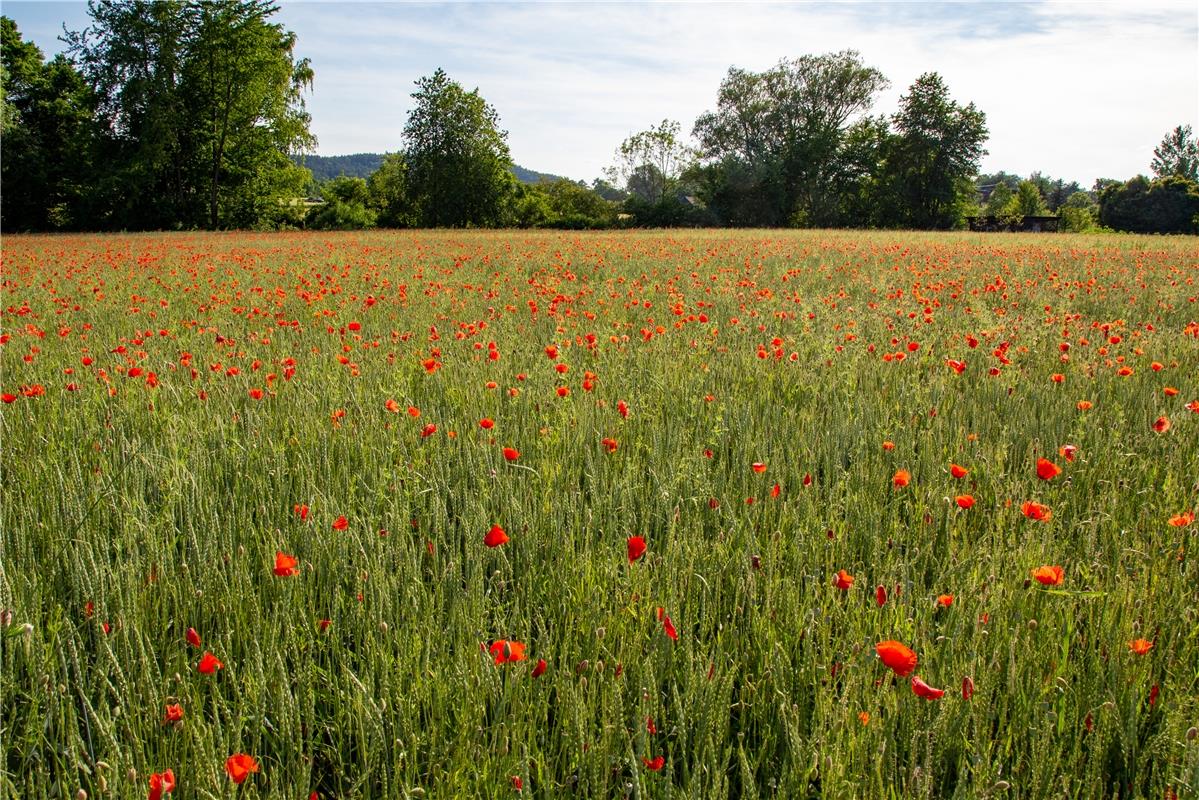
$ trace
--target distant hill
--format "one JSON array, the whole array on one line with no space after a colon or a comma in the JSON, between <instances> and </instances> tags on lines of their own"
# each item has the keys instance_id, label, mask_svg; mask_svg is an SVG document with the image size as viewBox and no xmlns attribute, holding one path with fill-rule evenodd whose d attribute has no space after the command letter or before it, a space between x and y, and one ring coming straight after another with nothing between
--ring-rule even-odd
<instances>
[{"instance_id":1,"label":"distant hill","mask_svg":"<svg viewBox=\"0 0 1199 800\"><path fill-rule=\"evenodd\" d=\"M308 155L295 157L296 161L310 169L316 181L323 181L342 175L365 178L378 169L385 155L377 153L359 153L350 155L327 156ZM557 181L561 176L531 170L515 164L511 170L520 182L533 184L542 181Z\"/></svg>"}]
</instances>

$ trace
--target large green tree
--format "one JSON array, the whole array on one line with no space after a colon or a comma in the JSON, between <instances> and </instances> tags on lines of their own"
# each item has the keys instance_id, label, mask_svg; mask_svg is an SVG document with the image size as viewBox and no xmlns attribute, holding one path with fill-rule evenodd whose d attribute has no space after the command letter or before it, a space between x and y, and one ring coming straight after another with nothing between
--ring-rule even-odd
<instances>
[{"instance_id":1,"label":"large green tree","mask_svg":"<svg viewBox=\"0 0 1199 800\"><path fill-rule=\"evenodd\" d=\"M1199 233L1199 183L1174 174L1151 182L1140 175L1122 184L1112 184L1103 189L1099 199L1099 217L1102 224L1117 230L1141 233Z\"/></svg>"},{"instance_id":2,"label":"large green tree","mask_svg":"<svg viewBox=\"0 0 1199 800\"><path fill-rule=\"evenodd\" d=\"M302 97L314 78L308 60L294 58L295 35L269 20L279 9L271 0L90 0L91 26L67 35L70 54L98 96L98 117L105 131L104 154L108 173L100 178L112 210L110 225L143 228L190 227L254 227L279 223L290 200L302 193L307 174L287 157L315 145Z\"/></svg>"},{"instance_id":3,"label":"large green tree","mask_svg":"<svg viewBox=\"0 0 1199 800\"><path fill-rule=\"evenodd\" d=\"M86 225L94 196L90 181L95 130L93 122L94 98L81 76L62 55L44 63L43 54L34 44L23 39L14 21L0 16L0 81L3 85L0 129L3 145L0 172L4 197L0 212L0 227L7 231L73 228Z\"/></svg>"},{"instance_id":4,"label":"large green tree","mask_svg":"<svg viewBox=\"0 0 1199 800\"><path fill-rule=\"evenodd\" d=\"M951 99L943 79L936 73L926 73L918 78L900 100L900 107L893 119L896 134L887 154L891 199L895 204L890 215L892 224L919 229L944 229L959 225L967 208L973 205L975 192L972 179L977 173L988 132L984 113L972 103L962 106Z\"/></svg>"},{"instance_id":5,"label":"large green tree","mask_svg":"<svg viewBox=\"0 0 1199 800\"><path fill-rule=\"evenodd\" d=\"M718 91L717 108L698 117L693 130L708 172L706 180L709 204L728 220L753 224L826 224L834 218L838 195L829 179L837 170L837 159L850 117L868 109L877 93L889 84L880 71L863 63L856 50L783 60L761 74L734 67L729 70Z\"/></svg>"},{"instance_id":6,"label":"large green tree","mask_svg":"<svg viewBox=\"0 0 1199 800\"><path fill-rule=\"evenodd\" d=\"M1199 142L1193 134L1190 125L1180 125L1164 137L1162 141L1154 151L1154 157L1150 165L1156 177L1161 178L1172 176L1178 176L1194 181L1199 181Z\"/></svg>"},{"instance_id":7,"label":"large green tree","mask_svg":"<svg viewBox=\"0 0 1199 800\"><path fill-rule=\"evenodd\" d=\"M423 77L416 82L418 89L412 96L416 102L404 130L407 193L419 223L428 227L492 226L505 223L508 202L514 191L515 179L511 172L512 162L506 140L507 133L499 129L499 120L495 109L482 98L477 89L468 92L439 68L432 76Z\"/></svg>"}]
</instances>

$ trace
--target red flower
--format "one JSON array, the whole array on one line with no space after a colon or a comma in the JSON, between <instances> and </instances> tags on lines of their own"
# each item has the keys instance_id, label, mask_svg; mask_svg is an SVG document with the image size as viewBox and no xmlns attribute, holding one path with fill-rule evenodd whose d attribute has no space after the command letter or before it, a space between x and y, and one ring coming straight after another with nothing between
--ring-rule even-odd
<instances>
[{"instance_id":1,"label":"red flower","mask_svg":"<svg viewBox=\"0 0 1199 800\"><path fill-rule=\"evenodd\" d=\"M623 418L627 418L629 414L629 407L626 401L620 400L617 404L617 409L620 414Z\"/></svg>"},{"instance_id":2,"label":"red flower","mask_svg":"<svg viewBox=\"0 0 1199 800\"><path fill-rule=\"evenodd\" d=\"M652 759L642 758L643 763L645 767L652 771L658 771L663 768L665 761L664 756L660 755Z\"/></svg>"},{"instance_id":3,"label":"red flower","mask_svg":"<svg viewBox=\"0 0 1199 800\"><path fill-rule=\"evenodd\" d=\"M950 607L954 600L954 595L950 594L942 594L937 597L937 602L940 607Z\"/></svg>"},{"instance_id":4,"label":"red flower","mask_svg":"<svg viewBox=\"0 0 1199 800\"><path fill-rule=\"evenodd\" d=\"M187 642L192 646L198 648L201 646L201 638L195 628L189 627L186 632L185 637Z\"/></svg>"},{"instance_id":5,"label":"red flower","mask_svg":"<svg viewBox=\"0 0 1199 800\"><path fill-rule=\"evenodd\" d=\"M172 724L183 719L184 713L182 706L178 703L165 705L164 724Z\"/></svg>"},{"instance_id":6,"label":"red flower","mask_svg":"<svg viewBox=\"0 0 1199 800\"><path fill-rule=\"evenodd\" d=\"M1132 652L1138 655L1146 655L1153 646L1153 642L1142 638L1137 639L1129 642L1129 647Z\"/></svg>"},{"instance_id":7,"label":"red flower","mask_svg":"<svg viewBox=\"0 0 1199 800\"><path fill-rule=\"evenodd\" d=\"M888 598L887 589L881 584L876 587L875 596L877 605L880 607L884 606Z\"/></svg>"},{"instance_id":8,"label":"red flower","mask_svg":"<svg viewBox=\"0 0 1199 800\"><path fill-rule=\"evenodd\" d=\"M501 526L497 524L492 526L484 538L484 544L490 548L495 548L508 542L509 538Z\"/></svg>"},{"instance_id":9,"label":"red flower","mask_svg":"<svg viewBox=\"0 0 1199 800\"><path fill-rule=\"evenodd\" d=\"M918 662L918 655L908 647L897 641L889 640L876 644L876 652L885 665L901 677L906 677L914 670Z\"/></svg>"},{"instance_id":10,"label":"red flower","mask_svg":"<svg viewBox=\"0 0 1199 800\"><path fill-rule=\"evenodd\" d=\"M955 497L955 503L962 509L970 509L976 502L974 497L970 495L959 495Z\"/></svg>"},{"instance_id":11,"label":"red flower","mask_svg":"<svg viewBox=\"0 0 1199 800\"><path fill-rule=\"evenodd\" d=\"M606 437L601 440L601 444L610 454L615 452L618 448L618 443L614 438Z\"/></svg>"},{"instance_id":12,"label":"red flower","mask_svg":"<svg viewBox=\"0 0 1199 800\"><path fill-rule=\"evenodd\" d=\"M678 633L669 616L670 615L663 615L662 618L663 629L665 633L671 640L678 640Z\"/></svg>"},{"instance_id":13,"label":"red flower","mask_svg":"<svg viewBox=\"0 0 1199 800\"><path fill-rule=\"evenodd\" d=\"M835 576L834 584L838 589L847 590L853 585L855 578L844 569L840 569Z\"/></svg>"},{"instance_id":14,"label":"red flower","mask_svg":"<svg viewBox=\"0 0 1199 800\"><path fill-rule=\"evenodd\" d=\"M543 659L539 659L531 673L531 677L536 678L541 676L547 670L547 662Z\"/></svg>"},{"instance_id":15,"label":"red flower","mask_svg":"<svg viewBox=\"0 0 1199 800\"><path fill-rule=\"evenodd\" d=\"M1033 520L1046 522L1052 518L1052 512L1049 507L1039 503L1031 501L1027 501L1022 504L1021 509L1022 513L1028 518Z\"/></svg>"},{"instance_id":16,"label":"red flower","mask_svg":"<svg viewBox=\"0 0 1199 800\"><path fill-rule=\"evenodd\" d=\"M1051 480L1061 474L1061 468L1053 462L1043 457L1037 460L1036 467L1036 472L1039 478L1046 481Z\"/></svg>"},{"instance_id":17,"label":"red flower","mask_svg":"<svg viewBox=\"0 0 1199 800\"><path fill-rule=\"evenodd\" d=\"M6 404L10 404L14 402L18 399L18 396L10 393L5 393L0 395L0 399Z\"/></svg>"},{"instance_id":18,"label":"red flower","mask_svg":"<svg viewBox=\"0 0 1199 800\"><path fill-rule=\"evenodd\" d=\"M493 642L489 648L489 652L494 658L495 665L501 665L505 663L521 661L526 659L525 652L525 646L522 642L501 639Z\"/></svg>"},{"instance_id":19,"label":"red flower","mask_svg":"<svg viewBox=\"0 0 1199 800\"><path fill-rule=\"evenodd\" d=\"M172 770L168 769L162 773L154 773L149 776L149 783L148 800L160 800L165 793L171 793L175 787L175 778Z\"/></svg>"},{"instance_id":20,"label":"red flower","mask_svg":"<svg viewBox=\"0 0 1199 800\"><path fill-rule=\"evenodd\" d=\"M388 412L394 413L398 413L400 409L399 403L394 399L388 399L385 403L385 407Z\"/></svg>"},{"instance_id":21,"label":"red flower","mask_svg":"<svg viewBox=\"0 0 1199 800\"><path fill-rule=\"evenodd\" d=\"M480 420L479 425L482 429L487 430L491 430L494 426L494 421L489 418L484 418Z\"/></svg>"},{"instance_id":22,"label":"red flower","mask_svg":"<svg viewBox=\"0 0 1199 800\"><path fill-rule=\"evenodd\" d=\"M1187 511L1171 517L1168 521L1168 524L1175 527L1185 527L1191 524L1195 518L1195 514L1191 511Z\"/></svg>"},{"instance_id":23,"label":"red flower","mask_svg":"<svg viewBox=\"0 0 1199 800\"><path fill-rule=\"evenodd\" d=\"M513 790L520 793L523 789L523 779L519 776L511 776L510 780Z\"/></svg>"},{"instance_id":24,"label":"red flower","mask_svg":"<svg viewBox=\"0 0 1199 800\"><path fill-rule=\"evenodd\" d=\"M975 690L974 683L971 677L967 676L963 678L961 692L964 700L971 700Z\"/></svg>"},{"instance_id":25,"label":"red flower","mask_svg":"<svg viewBox=\"0 0 1199 800\"><path fill-rule=\"evenodd\" d=\"M908 486L910 483L911 478L910 474L907 470L901 469L894 474L892 479L893 485L897 488L902 488Z\"/></svg>"},{"instance_id":26,"label":"red flower","mask_svg":"<svg viewBox=\"0 0 1199 800\"><path fill-rule=\"evenodd\" d=\"M1059 455L1066 459L1067 462L1073 462L1076 456L1077 450L1077 446L1070 444L1059 447Z\"/></svg>"},{"instance_id":27,"label":"red flower","mask_svg":"<svg viewBox=\"0 0 1199 800\"><path fill-rule=\"evenodd\" d=\"M302 521L306 521L309 515L309 507L304 504L295 504L293 507L293 511Z\"/></svg>"},{"instance_id":28,"label":"red flower","mask_svg":"<svg viewBox=\"0 0 1199 800\"><path fill-rule=\"evenodd\" d=\"M957 374L962 374L966 368L965 362L949 359L945 363Z\"/></svg>"},{"instance_id":29,"label":"red flower","mask_svg":"<svg viewBox=\"0 0 1199 800\"><path fill-rule=\"evenodd\" d=\"M781 493L781 488L780 484L776 483L772 488L770 494L772 498L778 498Z\"/></svg>"},{"instance_id":30,"label":"red flower","mask_svg":"<svg viewBox=\"0 0 1199 800\"><path fill-rule=\"evenodd\" d=\"M504 459L510 462L517 460L520 456L519 451L514 448L509 447L505 447L502 452Z\"/></svg>"},{"instance_id":31,"label":"red flower","mask_svg":"<svg viewBox=\"0 0 1199 800\"><path fill-rule=\"evenodd\" d=\"M1033 578L1043 585L1050 586L1060 585L1063 581L1064 577L1064 572L1062 566L1053 566L1045 565L1032 570L1031 574Z\"/></svg>"},{"instance_id":32,"label":"red flower","mask_svg":"<svg viewBox=\"0 0 1199 800\"><path fill-rule=\"evenodd\" d=\"M1171 426L1170 420L1166 416L1161 416L1156 419L1152 425L1153 430L1159 433L1163 433L1169 430Z\"/></svg>"},{"instance_id":33,"label":"red flower","mask_svg":"<svg viewBox=\"0 0 1199 800\"><path fill-rule=\"evenodd\" d=\"M332 529L336 531L343 531L350 527L347 519L344 515L340 515L332 524Z\"/></svg>"},{"instance_id":34,"label":"red flower","mask_svg":"<svg viewBox=\"0 0 1199 800\"><path fill-rule=\"evenodd\" d=\"M945 694L944 690L934 688L930 686L917 676L913 675L911 679L911 686L914 694L920 697L931 700L940 698Z\"/></svg>"},{"instance_id":35,"label":"red flower","mask_svg":"<svg viewBox=\"0 0 1199 800\"><path fill-rule=\"evenodd\" d=\"M298 562L295 557L277 550L275 558L274 574L279 577L290 577L296 575L299 571L297 567Z\"/></svg>"},{"instance_id":36,"label":"red flower","mask_svg":"<svg viewBox=\"0 0 1199 800\"><path fill-rule=\"evenodd\" d=\"M628 537L627 544L627 556L630 563L635 562L643 556L647 549L647 545L645 539L640 536Z\"/></svg>"},{"instance_id":37,"label":"red flower","mask_svg":"<svg viewBox=\"0 0 1199 800\"><path fill-rule=\"evenodd\" d=\"M767 468L767 464L760 462L756 462L751 465L752 470L756 473L764 473Z\"/></svg>"},{"instance_id":38,"label":"red flower","mask_svg":"<svg viewBox=\"0 0 1199 800\"><path fill-rule=\"evenodd\" d=\"M197 670L202 674L209 675L213 674L218 670L223 668L224 664L210 652L206 651L201 658L197 666Z\"/></svg>"},{"instance_id":39,"label":"red flower","mask_svg":"<svg viewBox=\"0 0 1199 800\"><path fill-rule=\"evenodd\" d=\"M255 387L249 390L249 395L252 399L257 400L261 400L264 396L264 391L260 388Z\"/></svg>"},{"instance_id":40,"label":"red flower","mask_svg":"<svg viewBox=\"0 0 1199 800\"><path fill-rule=\"evenodd\" d=\"M245 754L233 754L225 761L225 769L230 778L234 783L239 785L243 783L250 774L259 772L259 766L256 760L252 756Z\"/></svg>"}]
</instances>

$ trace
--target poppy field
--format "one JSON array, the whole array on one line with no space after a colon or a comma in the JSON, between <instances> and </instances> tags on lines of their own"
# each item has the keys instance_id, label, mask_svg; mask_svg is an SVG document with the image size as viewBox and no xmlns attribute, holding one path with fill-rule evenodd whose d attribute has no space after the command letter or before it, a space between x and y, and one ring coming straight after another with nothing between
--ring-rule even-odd
<instances>
[{"instance_id":1,"label":"poppy field","mask_svg":"<svg viewBox=\"0 0 1199 800\"><path fill-rule=\"evenodd\" d=\"M546 232L406 231L353 234L201 234L5 237L0 305L1 796L25 798L1048 798L1182 798L1199 796L1199 248L1196 238L758 231Z\"/></svg>"}]
</instances>

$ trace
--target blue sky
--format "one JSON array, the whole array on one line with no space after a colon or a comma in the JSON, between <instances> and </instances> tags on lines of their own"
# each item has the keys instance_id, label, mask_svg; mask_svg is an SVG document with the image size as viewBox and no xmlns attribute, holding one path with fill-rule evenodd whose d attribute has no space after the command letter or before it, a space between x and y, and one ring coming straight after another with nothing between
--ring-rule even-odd
<instances>
[{"instance_id":1,"label":"blue sky","mask_svg":"<svg viewBox=\"0 0 1199 800\"><path fill-rule=\"evenodd\" d=\"M1036 170L1089 184L1097 177L1125 178L1147 170L1154 146L1178 123L1199 127L1199 4L1190 1L1091 2L594 3L452 4L285 2L276 19L298 35L297 54L311 59L317 78L308 102L320 154L399 150L414 80L439 68L496 106L515 160L528 168L591 180L612 162L612 153L624 137L666 118L678 119L688 131L698 114L714 106L720 80L731 65L761 71L782 58L854 48L892 82L871 111L891 114L904 90L923 71L940 71L956 100L974 102L986 113L991 134L982 168L1026 174ZM48 54L59 51L62 23L73 29L87 25L86 4L70 2L5 2L1 10Z\"/></svg>"}]
</instances>

